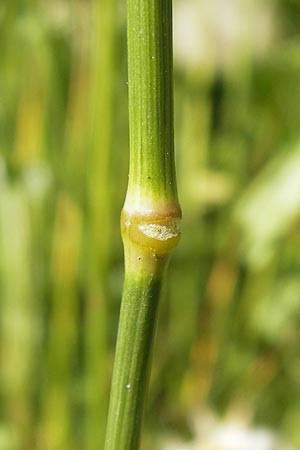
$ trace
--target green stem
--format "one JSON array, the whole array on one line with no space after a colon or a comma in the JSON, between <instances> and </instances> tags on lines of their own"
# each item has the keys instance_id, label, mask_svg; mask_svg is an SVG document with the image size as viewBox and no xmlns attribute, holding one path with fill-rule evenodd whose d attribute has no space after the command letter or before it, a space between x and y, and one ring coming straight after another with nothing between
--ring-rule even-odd
<instances>
[{"instance_id":1,"label":"green stem","mask_svg":"<svg viewBox=\"0 0 300 450\"><path fill-rule=\"evenodd\" d=\"M130 142L130 163L129 182L125 209L157 209L158 202L177 201L177 193L174 160L173 113L172 51L172 0L128 0L128 66L129 88Z\"/></svg>"},{"instance_id":2,"label":"green stem","mask_svg":"<svg viewBox=\"0 0 300 450\"><path fill-rule=\"evenodd\" d=\"M106 449L133 450L138 448L141 424L149 375L150 359L155 325L155 321L159 295L162 280L150 276L139 279L125 277L123 300L119 326L119 334L117 346L110 407L111 411L107 429Z\"/></svg>"},{"instance_id":3,"label":"green stem","mask_svg":"<svg viewBox=\"0 0 300 450\"><path fill-rule=\"evenodd\" d=\"M121 219L122 236L124 245L125 261L125 278L117 344L106 435L105 450L138 450L140 433L150 369L151 356L159 296L164 275L170 256L180 237L179 224L181 213L178 203L174 159L172 61L172 0L128 0L128 57L129 91L130 147L130 165L128 191Z\"/></svg>"}]
</instances>

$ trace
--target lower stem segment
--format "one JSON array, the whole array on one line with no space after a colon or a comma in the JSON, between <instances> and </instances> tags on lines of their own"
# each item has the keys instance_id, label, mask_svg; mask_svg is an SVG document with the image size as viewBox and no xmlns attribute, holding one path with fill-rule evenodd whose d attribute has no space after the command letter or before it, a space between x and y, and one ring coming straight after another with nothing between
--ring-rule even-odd
<instances>
[{"instance_id":1,"label":"lower stem segment","mask_svg":"<svg viewBox=\"0 0 300 450\"><path fill-rule=\"evenodd\" d=\"M161 286L162 276L141 274L140 276L129 272L125 278L116 352L107 429L105 450L137 450L139 446L141 424L144 410L146 394L148 383L158 304Z\"/></svg>"}]
</instances>

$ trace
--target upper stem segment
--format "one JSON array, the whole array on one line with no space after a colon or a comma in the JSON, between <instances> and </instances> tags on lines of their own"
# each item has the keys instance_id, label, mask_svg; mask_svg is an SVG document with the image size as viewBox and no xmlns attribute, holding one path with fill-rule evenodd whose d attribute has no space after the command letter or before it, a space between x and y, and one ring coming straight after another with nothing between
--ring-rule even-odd
<instances>
[{"instance_id":1,"label":"upper stem segment","mask_svg":"<svg viewBox=\"0 0 300 450\"><path fill-rule=\"evenodd\" d=\"M128 190L124 209L129 213L149 214L153 211L163 213L166 207L176 211L179 216L174 160L172 56L172 0L128 0L128 61L129 95L130 141L130 166Z\"/></svg>"}]
</instances>

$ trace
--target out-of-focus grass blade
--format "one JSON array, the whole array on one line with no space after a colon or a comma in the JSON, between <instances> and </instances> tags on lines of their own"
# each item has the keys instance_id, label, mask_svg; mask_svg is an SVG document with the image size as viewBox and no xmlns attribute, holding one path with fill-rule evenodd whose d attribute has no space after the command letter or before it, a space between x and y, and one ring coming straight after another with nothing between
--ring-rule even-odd
<instances>
[{"instance_id":1,"label":"out-of-focus grass blade","mask_svg":"<svg viewBox=\"0 0 300 450\"><path fill-rule=\"evenodd\" d=\"M276 241L284 235L292 224L300 216L300 179L299 175L300 159L300 144L297 144L294 150L275 156L271 162L265 167L242 196L237 204L235 212L235 217L237 221L241 226L243 234L242 252L245 258L251 265L258 267L262 267L271 259L274 254Z\"/></svg>"},{"instance_id":2,"label":"out-of-focus grass blade","mask_svg":"<svg viewBox=\"0 0 300 450\"><path fill-rule=\"evenodd\" d=\"M0 331L1 352L0 357L1 362L0 367L2 410L4 425L9 433L8 449L19 450L32 446L31 436L33 421L33 408L32 395L36 386L33 381L38 334L38 324L36 314L36 307L31 284L31 238L29 208L25 193L20 185L8 186L1 184L0 199Z\"/></svg>"},{"instance_id":3,"label":"out-of-focus grass blade","mask_svg":"<svg viewBox=\"0 0 300 450\"><path fill-rule=\"evenodd\" d=\"M84 342L85 354L85 450L97 450L104 446L104 435L106 420L108 396L108 303L107 284L110 255L110 248L111 214L113 207L111 167L112 155L113 98L114 88L114 43L116 31L116 2L112 0L94 0L92 4L92 14L95 19L94 32L91 55L91 70L90 117L87 187L87 229L86 252L87 257L86 272L86 288L87 296L86 300Z\"/></svg>"},{"instance_id":4,"label":"out-of-focus grass blade","mask_svg":"<svg viewBox=\"0 0 300 450\"><path fill-rule=\"evenodd\" d=\"M49 324L49 337L47 349L47 358L43 402L43 419L41 427L41 448L48 450L57 450L63 448L71 449L76 448L73 440L74 434L75 415L74 406L74 388L76 380L76 367L78 367L78 327L79 305L77 279L78 275L82 217L78 206L67 193L61 193L58 197L54 232L53 237L52 268L51 272L53 288Z\"/></svg>"}]
</instances>

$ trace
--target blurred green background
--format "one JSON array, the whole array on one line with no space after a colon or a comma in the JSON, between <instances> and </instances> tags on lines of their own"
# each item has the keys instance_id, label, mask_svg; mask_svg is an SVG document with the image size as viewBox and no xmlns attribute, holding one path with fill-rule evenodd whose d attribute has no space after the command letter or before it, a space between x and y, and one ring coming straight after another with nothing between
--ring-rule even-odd
<instances>
[{"instance_id":1,"label":"blurred green background","mask_svg":"<svg viewBox=\"0 0 300 450\"><path fill-rule=\"evenodd\" d=\"M175 134L178 182L183 215L182 240L172 260L162 299L142 450L162 449L167 435L187 442L175 449L244 450L252 447L195 444L194 417L212 417L221 424L234 415L246 427L267 427L290 449L300 449L300 15L300 2L293 0L175 0L174 9ZM118 219L126 191L128 164L128 136L126 42L126 3L118 0L1 0L0 12L0 450L98 450L102 447L123 277L123 258Z\"/></svg>"}]
</instances>

